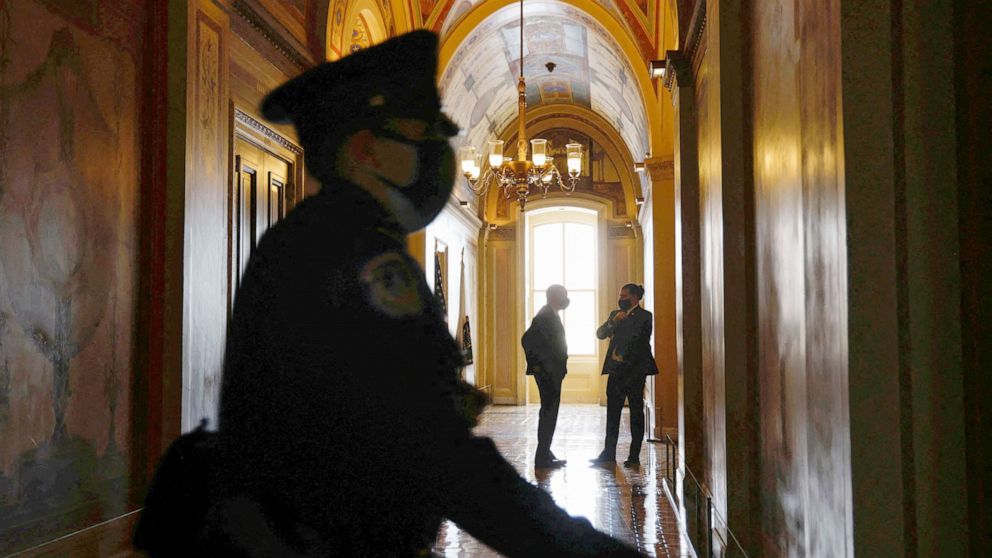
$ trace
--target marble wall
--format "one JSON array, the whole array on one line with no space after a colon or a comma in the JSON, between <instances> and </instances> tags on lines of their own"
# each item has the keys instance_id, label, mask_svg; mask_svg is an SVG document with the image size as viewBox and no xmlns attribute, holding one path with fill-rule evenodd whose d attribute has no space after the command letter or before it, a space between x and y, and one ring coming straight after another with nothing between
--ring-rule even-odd
<instances>
[{"instance_id":1,"label":"marble wall","mask_svg":"<svg viewBox=\"0 0 992 558\"><path fill-rule=\"evenodd\" d=\"M800 3L771 0L754 4L751 27L753 99L753 142L760 405L761 428L760 467L763 549L771 555L818 556L849 556L853 553L847 371L847 257L842 122L840 86L840 4L834 0Z\"/></svg>"},{"instance_id":2,"label":"marble wall","mask_svg":"<svg viewBox=\"0 0 992 558\"><path fill-rule=\"evenodd\" d=\"M146 459L135 424L145 405L136 366L139 258L142 153L148 121L142 114L143 68L146 44L146 14L143 2L0 2L0 204L0 518L0 555L122 515L134 508L133 492L139 489Z\"/></svg>"},{"instance_id":3,"label":"marble wall","mask_svg":"<svg viewBox=\"0 0 992 558\"><path fill-rule=\"evenodd\" d=\"M853 554L847 371L847 286L840 91L839 8L838 2L796 3L773 0L748 6L718 0L699 4L684 44L692 47L677 82L678 146L676 178L680 216L680 328L683 422L686 463L713 498L717 536L725 539L728 526L749 552L772 556L837 556Z\"/></svg>"}]
</instances>

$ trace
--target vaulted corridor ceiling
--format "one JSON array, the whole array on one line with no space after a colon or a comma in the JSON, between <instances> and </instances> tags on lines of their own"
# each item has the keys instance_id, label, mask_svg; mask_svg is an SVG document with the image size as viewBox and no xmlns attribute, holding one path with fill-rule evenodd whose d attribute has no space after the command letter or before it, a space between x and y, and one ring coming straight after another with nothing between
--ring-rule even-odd
<instances>
[{"instance_id":1,"label":"vaulted corridor ceiling","mask_svg":"<svg viewBox=\"0 0 992 558\"><path fill-rule=\"evenodd\" d=\"M584 11L563 2L525 2L524 7L524 76L527 81L527 107L529 112L541 106L560 105L565 112L574 106L590 109L602 117L623 140L633 159L639 160L647 150L649 143L644 99L638 87L633 67L616 40L601 23ZM501 8L472 29L460 44L443 72L440 82L445 110L463 129L460 139L463 144L482 146L487 139L499 136L513 124L517 115L516 84L520 69L519 5L514 3ZM549 62L556 65L550 73L546 66Z\"/></svg>"}]
</instances>

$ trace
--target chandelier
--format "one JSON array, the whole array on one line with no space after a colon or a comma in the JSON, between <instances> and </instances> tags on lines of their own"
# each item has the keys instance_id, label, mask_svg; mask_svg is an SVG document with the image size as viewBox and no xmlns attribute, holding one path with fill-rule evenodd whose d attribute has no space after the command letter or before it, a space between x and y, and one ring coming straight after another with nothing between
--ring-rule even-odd
<instances>
[{"instance_id":1,"label":"chandelier","mask_svg":"<svg viewBox=\"0 0 992 558\"><path fill-rule=\"evenodd\" d=\"M523 48L523 0L520 0L520 73L517 86L518 96L518 125L517 160L503 156L503 140L491 140L487 141L488 165L483 174L481 167L482 159L475 146L464 146L459 149L459 158L462 171L474 193L483 197L494 183L508 200L515 195L523 212L532 187L542 190L542 198L546 196L550 188L555 185L568 194L574 190L581 170L581 143L567 143L566 148L567 177L563 177L555 165L546 139L531 139L532 159L527 161L528 142L525 133L526 87L523 72L524 63ZM554 66L549 63L549 72Z\"/></svg>"}]
</instances>

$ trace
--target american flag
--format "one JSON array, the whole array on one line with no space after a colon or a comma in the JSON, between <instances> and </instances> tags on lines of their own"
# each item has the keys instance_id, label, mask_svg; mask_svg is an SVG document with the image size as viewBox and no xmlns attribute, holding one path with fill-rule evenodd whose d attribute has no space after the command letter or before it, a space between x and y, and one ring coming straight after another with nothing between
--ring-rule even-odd
<instances>
[{"instance_id":1,"label":"american flag","mask_svg":"<svg viewBox=\"0 0 992 558\"><path fill-rule=\"evenodd\" d=\"M445 321L447 321L447 306L443 286L443 279L442 270L440 262L439 253L435 251L434 265L435 269L434 286L434 297L437 305Z\"/></svg>"},{"instance_id":2,"label":"american flag","mask_svg":"<svg viewBox=\"0 0 992 558\"><path fill-rule=\"evenodd\" d=\"M466 295L467 291L465 273L464 248L463 248L461 257L459 311L459 322L456 334L456 339L462 351L463 359L465 366L473 364L473 357L471 335L469 321L469 317L467 313L467 299Z\"/></svg>"}]
</instances>

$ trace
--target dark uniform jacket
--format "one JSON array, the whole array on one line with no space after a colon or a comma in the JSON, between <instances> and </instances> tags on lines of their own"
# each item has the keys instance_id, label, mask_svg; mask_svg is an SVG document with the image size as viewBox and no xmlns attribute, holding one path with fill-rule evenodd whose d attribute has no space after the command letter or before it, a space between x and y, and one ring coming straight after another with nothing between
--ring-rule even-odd
<instances>
[{"instance_id":1,"label":"dark uniform jacket","mask_svg":"<svg viewBox=\"0 0 992 558\"><path fill-rule=\"evenodd\" d=\"M330 184L318 195L308 198L264 235L249 262L238 291L229 328L221 395L218 451L201 460L213 464L209 511L193 510L193 515L207 517L199 533L162 533L162 524L145 522L142 546L153 556L176 555L170 544L200 538L199 550L182 555L246 556L245 547L258 551L270 547L266 525L277 540L270 546L318 556L420 556L434 541L442 518L449 518L484 543L509 556L638 556L632 551L558 508L548 495L519 476L488 439L473 436L470 429L478 412L469 388L457 379L462 357L429 293L422 270L405 252L405 238L392 229L380 206L354 185ZM190 485L167 475L162 462L152 493L183 493ZM167 515L182 503L175 499L158 516ZM252 521L260 512L266 521Z\"/></svg>"},{"instance_id":2,"label":"dark uniform jacket","mask_svg":"<svg viewBox=\"0 0 992 558\"><path fill-rule=\"evenodd\" d=\"M552 379L561 380L566 375L568 354L564 328L555 310L546 304L534 317L530 326L521 339L527 362L527 375L542 374L547 373Z\"/></svg>"},{"instance_id":3,"label":"dark uniform jacket","mask_svg":"<svg viewBox=\"0 0 992 558\"><path fill-rule=\"evenodd\" d=\"M651 312L639 306L634 308L626 319L616 322L611 321L620 310L613 310L605 323L598 328L596 334L599 339L611 338L603 365L602 374L608 374L614 371L628 371L648 375L656 375L658 371L650 346L650 341L653 324L653 316Z\"/></svg>"}]
</instances>

